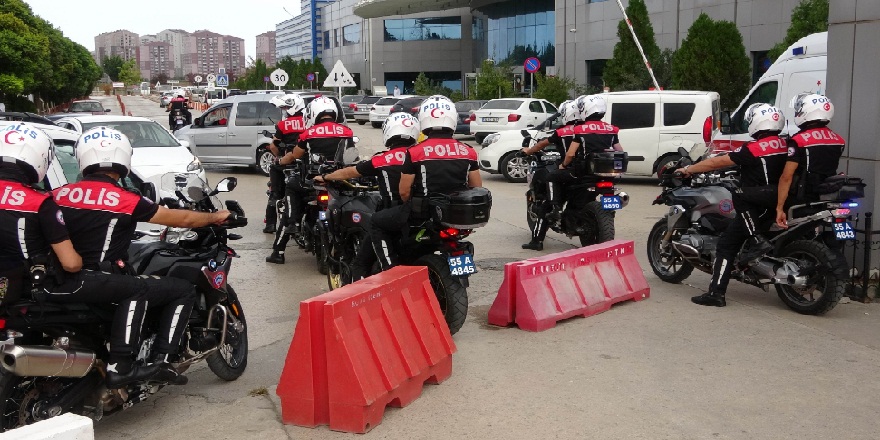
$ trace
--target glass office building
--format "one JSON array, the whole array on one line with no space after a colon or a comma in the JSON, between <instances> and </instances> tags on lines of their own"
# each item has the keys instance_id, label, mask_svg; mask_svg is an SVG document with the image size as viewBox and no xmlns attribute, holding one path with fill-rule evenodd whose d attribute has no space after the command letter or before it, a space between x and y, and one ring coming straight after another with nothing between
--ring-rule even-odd
<instances>
[{"instance_id":1,"label":"glass office building","mask_svg":"<svg viewBox=\"0 0 880 440\"><path fill-rule=\"evenodd\" d=\"M480 13L486 22L474 26L475 32L478 27L485 29L486 34L484 39L488 52L488 57L498 62L507 62L512 65L522 65L526 58L534 56L539 58L544 66L555 66L555 0L539 0L527 1L511 0L503 2L491 4L478 8L474 14Z\"/></svg>"}]
</instances>

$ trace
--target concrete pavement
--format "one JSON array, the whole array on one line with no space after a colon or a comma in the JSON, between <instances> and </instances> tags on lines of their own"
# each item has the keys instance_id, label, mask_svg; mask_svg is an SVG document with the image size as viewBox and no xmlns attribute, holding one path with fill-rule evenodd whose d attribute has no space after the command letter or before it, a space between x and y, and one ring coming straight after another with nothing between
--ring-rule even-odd
<instances>
[{"instance_id":1,"label":"concrete pavement","mask_svg":"<svg viewBox=\"0 0 880 440\"><path fill-rule=\"evenodd\" d=\"M688 299L709 283L707 274L695 274L682 285L664 284L651 273L644 252L648 230L666 209L649 205L659 190L650 180L626 180L622 185L633 200L617 217L618 238L635 240L637 253L652 289L650 300L623 304L593 318L568 320L541 334L487 326L486 316L501 280L503 263L537 255L519 248L528 238L524 210L524 184L508 184L499 176L485 176L485 185L493 191L494 203L491 222L472 236L480 272L471 278L469 318L455 339L458 348L451 378L439 386L426 386L423 395L406 409L387 409L383 422L364 437L372 439L544 439L617 438L672 439L874 439L880 437L877 368L880 363L880 308L875 304L843 303L825 317L802 316L788 310L774 294L736 283L730 287L728 307L719 309L694 306ZM206 438L317 439L350 438L354 435L281 425L274 391L298 315L298 302L326 291L326 279L316 272L314 258L291 248L286 266L265 264L272 237L259 232L265 205L265 178L242 168L209 167L211 183L228 174L239 177L239 187L227 197L241 201L252 223L241 231L244 238L233 245L243 257L235 262L229 281L238 291L248 318L250 347L248 371L236 382L223 382L201 365L190 371L188 386L169 387L149 401L96 424L96 439ZM126 107L136 115L165 117L155 102L125 96ZM379 148L380 130L353 125L365 153ZM552 233L543 254L571 248L575 242Z\"/></svg>"}]
</instances>

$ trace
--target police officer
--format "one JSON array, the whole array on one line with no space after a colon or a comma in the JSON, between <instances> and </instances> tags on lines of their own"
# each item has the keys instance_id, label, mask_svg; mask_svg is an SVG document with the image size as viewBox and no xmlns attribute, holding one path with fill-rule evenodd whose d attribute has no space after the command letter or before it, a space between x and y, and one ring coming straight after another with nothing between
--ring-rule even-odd
<instances>
[{"instance_id":1,"label":"police officer","mask_svg":"<svg viewBox=\"0 0 880 440\"><path fill-rule=\"evenodd\" d=\"M196 296L195 289L189 282L177 278L134 275L126 260L131 238L139 221L188 228L224 223L230 212L204 213L187 210L169 210L122 188L117 181L128 175L131 167L132 147L125 135L111 127L96 127L83 133L75 145L76 157L84 180L66 185L53 191L55 202L60 206L75 249L83 256L83 270L66 275L60 284L45 287L49 301L115 303L117 307L113 320L106 380L108 387L116 388L130 382L159 377L176 384L184 384L187 378L177 375L167 362L174 360ZM144 366L135 365L133 361L138 349L139 333L147 305L162 308L159 329L152 350L151 364Z\"/></svg>"},{"instance_id":2,"label":"police officer","mask_svg":"<svg viewBox=\"0 0 880 440\"><path fill-rule=\"evenodd\" d=\"M727 155L717 156L680 169L685 176L738 165L740 169L740 187L732 193L737 218L722 234L718 242L711 283L707 292L691 299L698 305L722 307L726 305L725 295L735 259L739 253L739 263L747 264L772 249L772 245L758 233L756 220L776 206L777 198L777 186L785 166L787 155L786 142L778 136L785 126L784 116L777 108L767 104L756 103L747 108L744 118L748 123L748 132L753 139ZM747 246L740 253L745 242Z\"/></svg>"},{"instance_id":3,"label":"police officer","mask_svg":"<svg viewBox=\"0 0 880 440\"><path fill-rule=\"evenodd\" d=\"M809 200L815 199L816 195L811 191L828 178L836 174L840 158L845 148L845 139L827 127L833 117L834 107L830 100L822 95L804 93L794 97L790 105L794 108L794 121L800 130L789 140L788 157L783 173L779 180L776 214L776 223L783 228L788 228L785 209L785 205L790 193L794 176L799 176L798 188L802 188L803 197Z\"/></svg>"},{"instance_id":4,"label":"police officer","mask_svg":"<svg viewBox=\"0 0 880 440\"><path fill-rule=\"evenodd\" d=\"M307 107L307 123L308 127L305 132L301 133L296 147L278 160L281 165L288 165L307 154L310 162L313 155L317 155L327 160L336 160L343 149L354 148L353 133L347 126L336 123L338 111L336 104L332 99L325 97L315 97ZM289 229L295 231L299 230L304 211L305 203L304 199L308 192L304 184L305 175L288 183L286 188L291 218ZM273 253L265 260L272 263L284 264L284 248L280 245L273 248Z\"/></svg>"},{"instance_id":5,"label":"police officer","mask_svg":"<svg viewBox=\"0 0 880 440\"><path fill-rule=\"evenodd\" d=\"M69 238L63 215L50 193L34 188L45 176L53 155L53 145L51 139L41 130L30 124L19 123L2 128L0 132L0 245L0 278L5 286L0 297L0 304L7 306L35 287L29 274L43 274L53 266L54 270L75 273L82 268L82 260ZM42 280L34 279L37 284Z\"/></svg>"},{"instance_id":6,"label":"police officer","mask_svg":"<svg viewBox=\"0 0 880 440\"><path fill-rule=\"evenodd\" d=\"M575 136L574 129L580 122L580 116L575 101L566 101L559 105L559 116L562 120L563 126L556 130L547 138L540 141L533 146L522 148L522 152L527 155L531 155L541 151L550 145L554 145L559 152L566 152ZM546 206L536 206L537 220L533 226L531 242L522 245L522 249L531 249L539 251L543 249L543 241L549 228L550 224L545 217L548 212ZM532 188L539 188L542 184L547 185L548 191L554 189L547 182L550 172L545 166L534 171Z\"/></svg>"},{"instance_id":7,"label":"police officer","mask_svg":"<svg viewBox=\"0 0 880 440\"><path fill-rule=\"evenodd\" d=\"M302 114L305 108L304 100L298 94L290 94L286 95L273 97L270 102L281 110L285 118L276 123L276 130L269 148L277 159L287 154L297 143L300 135L305 129L305 121ZM266 210L266 224L263 230L264 233L276 233L275 241L275 245L279 244L282 239L286 240L287 234L277 233L276 229L278 206L277 202L283 198L285 193L285 180L284 167L274 164L270 168L270 183L269 198ZM287 215L282 222L282 226L287 226Z\"/></svg>"},{"instance_id":8,"label":"police officer","mask_svg":"<svg viewBox=\"0 0 880 440\"><path fill-rule=\"evenodd\" d=\"M471 187L478 187L482 185L477 158L477 153L469 146L453 139L458 117L453 102L444 96L434 95L424 100L420 106L418 119L420 128L428 138L407 150L401 172L399 191L403 204L377 213L373 215L371 229L371 241L383 271L397 264L397 256L390 248L391 237L404 229L414 211L416 216L420 216L426 196L433 193L446 193Z\"/></svg>"},{"instance_id":9,"label":"police officer","mask_svg":"<svg viewBox=\"0 0 880 440\"><path fill-rule=\"evenodd\" d=\"M388 151L378 153L368 160L363 161L354 166L341 169L315 178L315 182L319 184L328 181L346 180L362 176L378 177L379 186L383 201L378 211L400 205L401 201L399 187L401 172L408 148L416 144L420 131L419 121L408 113L399 112L389 115L383 124L383 142ZM366 275L376 258L370 239L363 242L351 269L352 280L356 281L361 279ZM361 223L366 231L370 231L371 218L364 218Z\"/></svg>"},{"instance_id":10,"label":"police officer","mask_svg":"<svg viewBox=\"0 0 880 440\"><path fill-rule=\"evenodd\" d=\"M171 112L168 117L169 121L169 128L174 129L173 110L179 109L186 118L187 125L192 123L192 115L187 104L187 99L183 90L178 90L170 101L166 108L166 112Z\"/></svg>"}]
</instances>

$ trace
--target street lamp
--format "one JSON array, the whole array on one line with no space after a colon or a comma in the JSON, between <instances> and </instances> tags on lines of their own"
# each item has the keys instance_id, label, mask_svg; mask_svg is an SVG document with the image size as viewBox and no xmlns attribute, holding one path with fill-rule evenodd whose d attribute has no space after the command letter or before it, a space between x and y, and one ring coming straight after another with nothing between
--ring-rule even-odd
<instances>
[{"instance_id":1,"label":"street lamp","mask_svg":"<svg viewBox=\"0 0 880 440\"><path fill-rule=\"evenodd\" d=\"M316 87L319 91L320 87L319 76L319 72L315 72L316 83Z\"/></svg>"}]
</instances>

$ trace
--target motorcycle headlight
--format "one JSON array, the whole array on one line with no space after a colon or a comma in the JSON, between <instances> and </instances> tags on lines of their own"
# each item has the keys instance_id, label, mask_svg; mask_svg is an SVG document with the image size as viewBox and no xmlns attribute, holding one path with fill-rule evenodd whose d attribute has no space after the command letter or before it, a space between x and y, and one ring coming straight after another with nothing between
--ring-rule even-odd
<instances>
[{"instance_id":1,"label":"motorcycle headlight","mask_svg":"<svg viewBox=\"0 0 880 440\"><path fill-rule=\"evenodd\" d=\"M202 169L202 165L199 159L198 158L194 158L192 162L187 166L187 171L197 171Z\"/></svg>"},{"instance_id":2,"label":"motorcycle headlight","mask_svg":"<svg viewBox=\"0 0 880 440\"><path fill-rule=\"evenodd\" d=\"M499 140L500 136L500 133L494 133L485 137L483 143L481 144L485 147L486 147Z\"/></svg>"}]
</instances>

